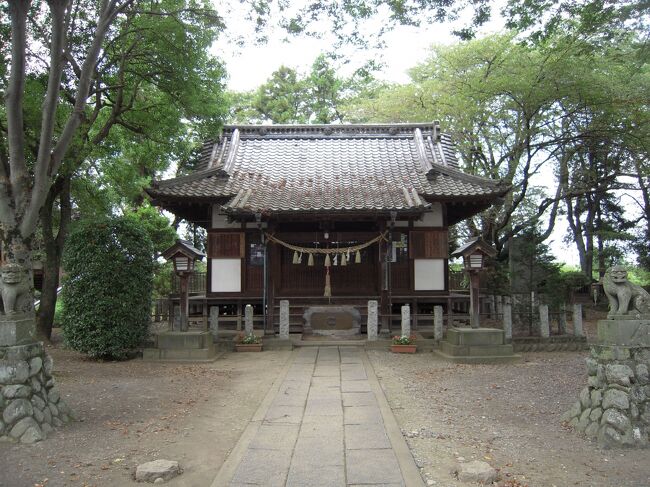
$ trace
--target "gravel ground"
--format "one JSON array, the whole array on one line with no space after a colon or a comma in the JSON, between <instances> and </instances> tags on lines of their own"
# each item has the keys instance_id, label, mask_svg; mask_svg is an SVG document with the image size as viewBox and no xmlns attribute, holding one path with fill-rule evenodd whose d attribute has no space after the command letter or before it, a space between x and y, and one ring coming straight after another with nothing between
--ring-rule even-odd
<instances>
[{"instance_id":1,"label":"gravel ground","mask_svg":"<svg viewBox=\"0 0 650 487\"><path fill-rule=\"evenodd\" d=\"M180 461L185 473L168 484L175 486L199 487L209 485L291 353L267 351L261 354L227 354L212 364L185 365L148 363L137 360L122 362L97 362L56 346L47 348L54 359L54 372L62 396L81 420L58 429L47 441L33 445L0 444L0 487L79 486L106 487L136 485L132 477L137 464L160 458ZM428 353L405 355L369 350L368 355L427 484L438 486L462 486L453 474L459 462L482 459L500 470L500 486L517 487L587 486L638 487L650 485L649 451L605 451L573 432L559 420L585 383L585 353L526 353L524 363L509 365L451 365Z\"/></svg>"},{"instance_id":2,"label":"gravel ground","mask_svg":"<svg viewBox=\"0 0 650 487\"><path fill-rule=\"evenodd\" d=\"M484 460L499 470L501 479L497 485L514 487L529 486L584 486L641 487L650 485L649 451L624 451L602 450L594 443L578 435L559 419L576 399L579 391L586 383L584 359L588 352L528 353L523 363L506 365L456 365L445 362L428 353L410 355L368 351L369 357L399 424L427 484L438 486L465 486L453 476L460 461Z\"/></svg>"}]
</instances>

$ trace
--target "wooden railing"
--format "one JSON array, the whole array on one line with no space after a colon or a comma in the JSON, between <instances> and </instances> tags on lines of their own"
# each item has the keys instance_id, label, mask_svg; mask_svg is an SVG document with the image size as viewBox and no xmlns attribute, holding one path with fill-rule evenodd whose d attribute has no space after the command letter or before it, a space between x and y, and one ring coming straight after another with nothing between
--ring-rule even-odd
<instances>
[{"instance_id":1,"label":"wooden railing","mask_svg":"<svg viewBox=\"0 0 650 487\"><path fill-rule=\"evenodd\" d=\"M204 272L195 272L190 275L189 280L189 294L200 294L205 295L206 290L206 286L207 274ZM172 294L179 294L179 277L175 274L173 274L172 279Z\"/></svg>"}]
</instances>

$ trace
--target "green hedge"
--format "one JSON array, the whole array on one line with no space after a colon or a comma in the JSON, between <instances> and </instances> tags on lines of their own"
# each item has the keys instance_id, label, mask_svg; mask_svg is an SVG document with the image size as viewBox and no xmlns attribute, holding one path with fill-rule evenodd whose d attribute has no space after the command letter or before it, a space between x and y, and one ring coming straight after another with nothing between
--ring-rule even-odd
<instances>
[{"instance_id":1,"label":"green hedge","mask_svg":"<svg viewBox=\"0 0 650 487\"><path fill-rule=\"evenodd\" d=\"M136 221L126 218L112 218L101 221L88 221L79 223L67 240L62 263L66 274L62 295L64 309L62 318L64 339L69 346L94 358L109 359L125 359L131 350L140 346L147 334L150 317L153 276L153 246L150 238Z\"/></svg>"}]
</instances>

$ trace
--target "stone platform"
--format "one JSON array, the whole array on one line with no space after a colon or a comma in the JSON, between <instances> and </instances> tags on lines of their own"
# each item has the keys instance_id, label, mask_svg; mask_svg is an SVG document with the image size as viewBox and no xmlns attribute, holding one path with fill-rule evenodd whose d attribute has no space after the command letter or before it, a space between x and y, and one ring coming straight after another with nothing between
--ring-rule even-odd
<instances>
[{"instance_id":1,"label":"stone platform","mask_svg":"<svg viewBox=\"0 0 650 487\"><path fill-rule=\"evenodd\" d=\"M505 335L503 330L491 328L451 328L447 330L445 339L440 342L440 349L433 352L445 359L457 363L508 363L520 360L521 356L515 354L511 343L505 343Z\"/></svg>"},{"instance_id":2,"label":"stone platform","mask_svg":"<svg viewBox=\"0 0 650 487\"><path fill-rule=\"evenodd\" d=\"M150 361L208 362L216 359L216 349L213 342L213 338L211 333L207 331L188 331L184 332L176 331L166 331L154 334L154 347L143 350L143 360Z\"/></svg>"},{"instance_id":3,"label":"stone platform","mask_svg":"<svg viewBox=\"0 0 650 487\"><path fill-rule=\"evenodd\" d=\"M53 362L39 341L27 344L0 347L0 441L19 441L23 443L32 443L45 439L53 429L73 419L73 414L56 389L52 373Z\"/></svg>"},{"instance_id":4,"label":"stone platform","mask_svg":"<svg viewBox=\"0 0 650 487\"><path fill-rule=\"evenodd\" d=\"M602 447L621 447L648 448L650 441L650 317L643 319L608 319L598 321L598 343L591 347L590 357L586 359L587 377L587 384L581 391L578 399L562 418L572 426L589 437L596 439Z\"/></svg>"}]
</instances>

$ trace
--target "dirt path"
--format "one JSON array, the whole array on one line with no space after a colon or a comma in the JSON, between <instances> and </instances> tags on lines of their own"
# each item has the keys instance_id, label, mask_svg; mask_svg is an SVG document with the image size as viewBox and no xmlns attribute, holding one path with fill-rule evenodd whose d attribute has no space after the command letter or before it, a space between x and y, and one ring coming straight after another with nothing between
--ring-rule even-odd
<instances>
[{"instance_id":1,"label":"dirt path","mask_svg":"<svg viewBox=\"0 0 650 487\"><path fill-rule=\"evenodd\" d=\"M642 487L650 485L650 466L648 451L605 451L566 428L559 418L576 398L585 381L584 353L526 353L524 363L513 365L454 365L436 359L430 354L402 355L369 350L368 355L417 463L429 485L444 486L462 486L452 473L459 461L483 460L500 469L503 486L517 487L524 486L556 487L573 486Z\"/></svg>"},{"instance_id":2,"label":"dirt path","mask_svg":"<svg viewBox=\"0 0 650 487\"><path fill-rule=\"evenodd\" d=\"M229 354L211 364L189 365L145 363L139 360L109 363L90 361L75 353L57 348L49 348L55 364L55 376L62 395L81 420L61 428L48 440L34 445L0 444L0 487L65 486L115 486L138 485L131 479L135 468L140 463L160 458L178 460L186 472L168 484L176 486L200 486L209 484L290 354L286 352L267 352L260 354Z\"/></svg>"}]
</instances>

